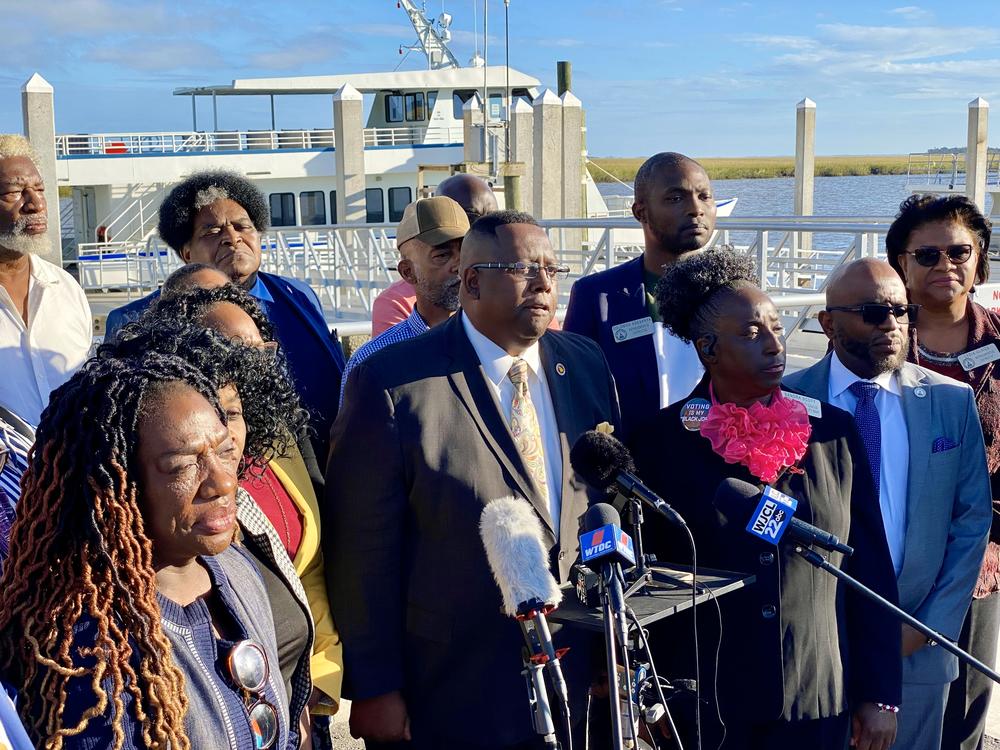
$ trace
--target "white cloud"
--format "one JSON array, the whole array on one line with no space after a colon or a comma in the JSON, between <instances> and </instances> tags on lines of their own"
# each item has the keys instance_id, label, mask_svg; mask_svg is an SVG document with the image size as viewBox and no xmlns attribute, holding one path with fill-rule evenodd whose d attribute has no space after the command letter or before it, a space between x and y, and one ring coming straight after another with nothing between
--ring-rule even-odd
<instances>
[{"instance_id":1,"label":"white cloud","mask_svg":"<svg viewBox=\"0 0 1000 750\"><path fill-rule=\"evenodd\" d=\"M889 10L888 13L899 16L906 20L913 21L921 21L932 17L933 15L930 11L916 6L901 6Z\"/></svg>"}]
</instances>

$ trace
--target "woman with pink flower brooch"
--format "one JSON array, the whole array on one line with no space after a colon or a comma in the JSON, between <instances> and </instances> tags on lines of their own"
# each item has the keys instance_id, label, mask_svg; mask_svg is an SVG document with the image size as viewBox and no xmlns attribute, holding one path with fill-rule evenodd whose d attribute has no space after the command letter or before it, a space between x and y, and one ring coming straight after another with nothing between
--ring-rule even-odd
<instances>
[{"instance_id":1,"label":"woman with pink flower brooch","mask_svg":"<svg viewBox=\"0 0 1000 750\"><path fill-rule=\"evenodd\" d=\"M759 289L753 261L724 249L693 254L667 270L655 291L663 322L675 335L694 343L707 375L688 397L657 413L629 439L639 475L687 520L697 545L697 566L755 575L753 584L719 598L720 613L712 605L698 607L698 639L702 702L702 747L741 750L796 748L843 750L850 744L865 750L887 750L895 736L895 717L901 690L900 627L893 619L784 547L771 544L745 530L756 504L748 500L744 514L723 515L712 503L720 483L731 478L783 493L799 502L794 516L832 533L855 549L852 556L822 552L835 564L892 602L898 600L894 572L866 456L852 415L780 387L786 364L783 322L771 299ZM655 654L672 677L692 677L696 674L690 613L669 618L653 633ZM691 563L686 534L653 520L645 523L645 544L662 562Z\"/></svg>"}]
</instances>

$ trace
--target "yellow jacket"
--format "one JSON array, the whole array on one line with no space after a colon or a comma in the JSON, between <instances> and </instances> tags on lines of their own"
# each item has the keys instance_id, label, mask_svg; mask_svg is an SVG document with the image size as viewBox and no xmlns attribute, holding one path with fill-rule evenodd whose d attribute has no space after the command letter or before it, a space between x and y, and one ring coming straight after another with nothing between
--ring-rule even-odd
<instances>
[{"instance_id":1,"label":"yellow jacket","mask_svg":"<svg viewBox=\"0 0 1000 750\"><path fill-rule=\"evenodd\" d=\"M343 669L342 647L329 607L322 550L320 542L320 517L317 499L304 460L294 444L287 454L270 462L270 467L295 504L302 518L303 529L301 541L293 563L305 591L315 624L315 640L310 666L314 686L335 702L334 712L340 700Z\"/></svg>"}]
</instances>

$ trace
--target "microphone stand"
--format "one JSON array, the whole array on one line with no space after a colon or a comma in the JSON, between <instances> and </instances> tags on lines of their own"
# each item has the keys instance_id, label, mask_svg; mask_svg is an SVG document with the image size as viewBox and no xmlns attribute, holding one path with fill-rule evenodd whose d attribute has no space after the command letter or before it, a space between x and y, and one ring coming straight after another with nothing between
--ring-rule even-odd
<instances>
[{"instance_id":1,"label":"microphone stand","mask_svg":"<svg viewBox=\"0 0 1000 750\"><path fill-rule=\"evenodd\" d=\"M963 650L946 638L867 587L837 567L828 562L824 557L808 546L793 542L791 547L794 552L818 569L824 570L894 615L900 620L917 630L929 639L965 663L988 677L994 682L1000 684L1000 675L988 666Z\"/></svg>"},{"instance_id":2,"label":"microphone stand","mask_svg":"<svg viewBox=\"0 0 1000 750\"><path fill-rule=\"evenodd\" d=\"M612 587L618 582L613 567L609 564L606 568L607 575L601 574L600 593L602 605L602 618L604 629L609 689L609 699L611 715L612 746L613 750L624 750L622 719L620 708L620 700L618 694L618 678L616 645L617 639L615 631L616 618L612 605Z\"/></svg>"},{"instance_id":3,"label":"microphone stand","mask_svg":"<svg viewBox=\"0 0 1000 750\"><path fill-rule=\"evenodd\" d=\"M649 570L644 550L641 530L641 526L644 521L643 511L641 503L634 497L625 498L619 493L618 497L625 499L622 521L628 527L632 537L634 545L636 560L635 568L631 573L633 580L643 579Z\"/></svg>"},{"instance_id":4,"label":"microphone stand","mask_svg":"<svg viewBox=\"0 0 1000 750\"><path fill-rule=\"evenodd\" d=\"M525 658L522 673L525 679L534 728L537 734L541 737L546 750L559 750L560 746L557 739L546 687L544 682L543 665Z\"/></svg>"}]
</instances>

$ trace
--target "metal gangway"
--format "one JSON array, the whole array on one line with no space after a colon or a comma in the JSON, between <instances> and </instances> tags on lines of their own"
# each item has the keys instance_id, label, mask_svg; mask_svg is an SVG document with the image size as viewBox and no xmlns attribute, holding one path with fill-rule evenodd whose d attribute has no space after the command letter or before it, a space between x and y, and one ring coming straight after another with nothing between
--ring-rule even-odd
<instances>
[{"instance_id":1,"label":"metal gangway","mask_svg":"<svg viewBox=\"0 0 1000 750\"><path fill-rule=\"evenodd\" d=\"M884 239L891 217L729 217L719 219L710 247L727 245L756 259L760 286L781 304L790 333L799 328L822 302L823 287L831 272L841 264L860 257L884 257ZM399 278L395 271L399 256L395 246L395 224L387 223L275 228L262 234L262 270L306 281L315 290L331 323L370 320L372 303L377 294ZM155 235L141 243L90 243L79 246L80 261L71 264L83 287L93 296L113 294L127 301L154 291L170 273L181 265L180 258ZM545 228L561 262L571 267L570 283L560 284L560 308L567 304L572 280L608 268L641 254L643 248L633 242L638 224L631 218L542 220L538 223Z\"/></svg>"}]
</instances>

